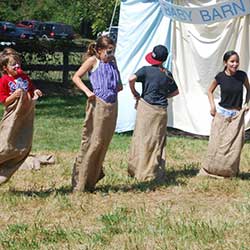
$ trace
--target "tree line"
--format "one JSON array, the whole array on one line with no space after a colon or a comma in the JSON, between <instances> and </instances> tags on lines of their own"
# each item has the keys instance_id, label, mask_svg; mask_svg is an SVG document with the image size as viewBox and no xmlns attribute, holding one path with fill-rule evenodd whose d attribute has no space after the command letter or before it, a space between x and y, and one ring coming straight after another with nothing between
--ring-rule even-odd
<instances>
[{"instance_id":1,"label":"tree line","mask_svg":"<svg viewBox=\"0 0 250 250\"><path fill-rule=\"evenodd\" d=\"M76 32L82 34L89 29L92 36L95 36L99 32L108 27L111 21L113 11L115 6L116 0L47 0L0 0L0 17L1 21L9 21L15 23L22 20L31 20L31 19L43 21L50 21L67 23L73 26ZM119 1L113 24L117 26L119 15L119 7L120 1Z\"/></svg>"}]
</instances>

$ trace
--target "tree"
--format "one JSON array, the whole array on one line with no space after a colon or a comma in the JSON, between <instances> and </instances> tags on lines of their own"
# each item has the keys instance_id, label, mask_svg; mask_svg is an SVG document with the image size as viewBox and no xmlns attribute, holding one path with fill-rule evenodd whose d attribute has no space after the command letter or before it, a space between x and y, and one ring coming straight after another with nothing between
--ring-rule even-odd
<instances>
[{"instance_id":1,"label":"tree","mask_svg":"<svg viewBox=\"0 0 250 250\"><path fill-rule=\"evenodd\" d=\"M94 34L96 34L109 26L116 1L117 0L53 0L55 1L47 0L0 0L0 13L1 19L7 21L16 22L21 20L34 19L44 21L51 21L62 22L73 25L76 32L80 31L81 22L86 22L91 25ZM115 15L114 24L116 25L118 24L119 8L118 8Z\"/></svg>"}]
</instances>

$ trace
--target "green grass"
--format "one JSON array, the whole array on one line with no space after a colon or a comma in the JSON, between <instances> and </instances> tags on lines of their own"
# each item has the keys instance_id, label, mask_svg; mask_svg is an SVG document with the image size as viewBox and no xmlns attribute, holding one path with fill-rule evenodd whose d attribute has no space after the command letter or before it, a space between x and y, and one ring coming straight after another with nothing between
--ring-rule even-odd
<instances>
[{"instance_id":1,"label":"green grass","mask_svg":"<svg viewBox=\"0 0 250 250\"><path fill-rule=\"evenodd\" d=\"M250 164L249 143L244 146L241 161L241 175L237 178L220 180L198 177L196 176L206 152L207 140L196 139L180 136L169 136L167 140L167 172L168 180L164 183L146 182L141 183L127 176L127 161L131 137L131 133L115 134L104 162L106 177L98 184L95 193L71 193L71 175L74 159L79 148L82 126L84 118L86 98L79 96L44 97L37 103L33 147L32 152L39 154L47 153L56 155L56 164L45 166L38 171L20 170L13 176L9 182L0 187L0 249L9 250L45 250L49 249L96 250L111 249L118 250L199 250L246 250L250 249L249 237L250 233L250 180L249 168Z\"/></svg>"},{"instance_id":2,"label":"green grass","mask_svg":"<svg viewBox=\"0 0 250 250\"><path fill-rule=\"evenodd\" d=\"M81 128L83 123L85 112L85 105L86 99L82 96L71 96L73 97L62 98L64 97L44 98L40 100L37 104L36 108L36 112L34 140L33 147L34 151L47 151L51 150L60 151L76 151L79 147L81 136Z\"/></svg>"}]
</instances>

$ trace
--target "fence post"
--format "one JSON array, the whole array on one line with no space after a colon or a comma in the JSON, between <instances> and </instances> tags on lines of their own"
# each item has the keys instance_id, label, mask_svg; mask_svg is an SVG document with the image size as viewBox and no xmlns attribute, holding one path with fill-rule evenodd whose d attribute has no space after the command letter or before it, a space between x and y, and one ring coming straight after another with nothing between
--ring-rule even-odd
<instances>
[{"instance_id":1,"label":"fence post","mask_svg":"<svg viewBox=\"0 0 250 250\"><path fill-rule=\"evenodd\" d=\"M69 58L69 52L67 51L63 51L63 85L65 85L66 86L68 82L69 70L68 72Z\"/></svg>"}]
</instances>

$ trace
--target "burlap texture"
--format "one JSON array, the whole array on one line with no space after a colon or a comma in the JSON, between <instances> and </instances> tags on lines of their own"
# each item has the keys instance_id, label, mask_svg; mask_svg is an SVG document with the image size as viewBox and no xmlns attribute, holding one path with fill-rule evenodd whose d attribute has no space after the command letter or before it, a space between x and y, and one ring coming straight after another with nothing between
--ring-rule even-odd
<instances>
[{"instance_id":1,"label":"burlap texture","mask_svg":"<svg viewBox=\"0 0 250 250\"><path fill-rule=\"evenodd\" d=\"M166 140L167 118L167 110L161 107L154 105L149 104L142 99L139 99L137 107L137 111L136 122L131 144L130 149L128 167L128 171L129 175L136 178L141 181L150 181L156 179L160 179L165 177L165 154Z\"/></svg>"},{"instance_id":2,"label":"burlap texture","mask_svg":"<svg viewBox=\"0 0 250 250\"><path fill-rule=\"evenodd\" d=\"M95 101L88 101L86 108L86 115L83 127L81 144L79 153L75 160L72 177L72 185L74 191L79 191L90 190L94 188L99 179L100 179L104 176L103 169L102 165L109 145L115 130L117 117L117 103L111 104L112 103L107 103L96 97Z\"/></svg>"},{"instance_id":3,"label":"burlap texture","mask_svg":"<svg viewBox=\"0 0 250 250\"><path fill-rule=\"evenodd\" d=\"M34 111L35 103L32 99L28 97L27 93L23 91L20 98L13 103L6 107L3 117L0 124L0 141L1 139L0 148L0 183L7 181L17 170L21 165L29 154L32 144L33 131Z\"/></svg>"},{"instance_id":4,"label":"burlap texture","mask_svg":"<svg viewBox=\"0 0 250 250\"><path fill-rule=\"evenodd\" d=\"M218 113L216 114L212 123L211 130L206 158L203 165L203 170L206 170L201 172L203 176L206 172L211 175L226 177L231 177L236 176L239 172L239 168L241 152L244 144L245 131L244 120L244 115L245 111L243 108L237 115L231 118L226 118Z\"/></svg>"}]
</instances>

